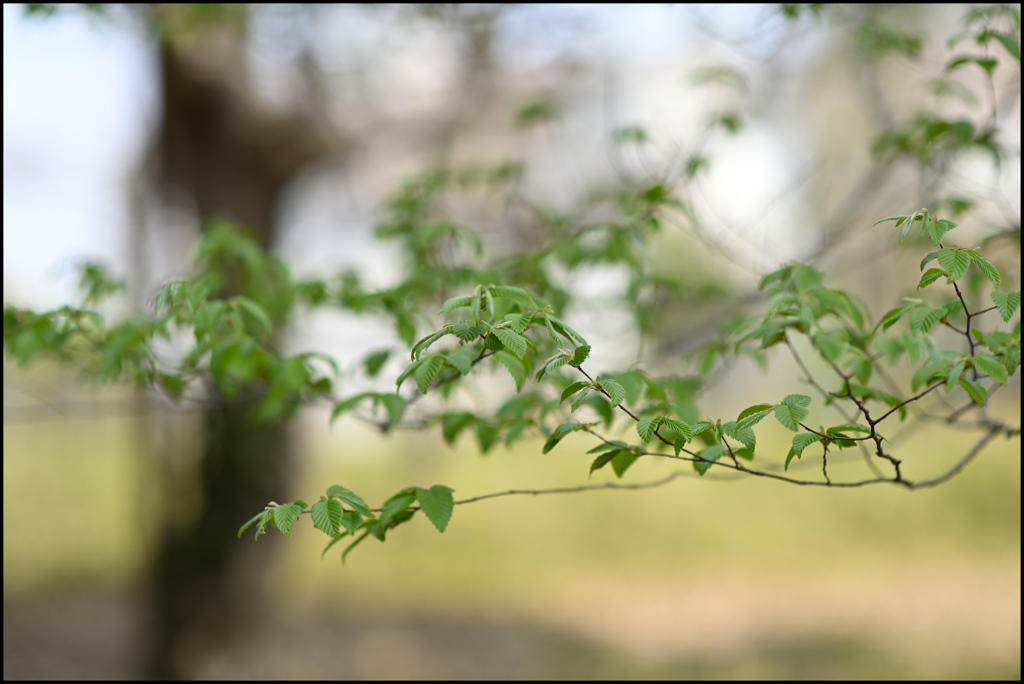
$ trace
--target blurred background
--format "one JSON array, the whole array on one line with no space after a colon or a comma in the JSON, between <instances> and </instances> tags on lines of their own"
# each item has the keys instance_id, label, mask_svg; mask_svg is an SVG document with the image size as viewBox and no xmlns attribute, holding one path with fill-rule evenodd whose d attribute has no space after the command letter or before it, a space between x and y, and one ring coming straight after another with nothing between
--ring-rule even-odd
<instances>
[{"instance_id":1,"label":"blurred background","mask_svg":"<svg viewBox=\"0 0 1024 684\"><path fill-rule=\"evenodd\" d=\"M827 282L863 296L875 320L915 287L923 242L898 247L894 228L873 221L966 196L977 203L958 220L956 243L970 246L1002 230L1012 237L985 253L1003 270L1004 292L1019 289L1019 63L1003 53L991 87L974 72L942 90L937 84L966 5L863 6L782 12L778 6L376 5L372 6L166 5L52 8L4 6L4 304L45 309L76 299L74 264L86 259L105 263L130 281L129 296L108 306L110 317L145 308L159 284L186 271L207 217L223 213L246 225L299 276L326 277L349 267L381 288L402 276L398 247L373 238L384 198L414 172L513 161L525 164L521 191L536 206L572 215L609 188L632 187L697 157L707 166L684 189L694 220L662 229L649 249L653 269L688 286L641 336L627 315L624 275L614 265L563 273L567 287L583 294L565 318L592 342L594 368L613 370L636 362L655 371L681 372L683 356L714 336L723 302L756 306L757 279L790 260L808 260L827 273ZM250 487L266 500L312 499L329 484L343 483L373 505L410 483L446 483L462 498L506 489L572 486L585 481L590 443L569 441L543 456L541 438L481 457L467 438L450 448L435 430L386 434L346 417L328 428L329 407L303 409L290 424L252 429L189 405L173 406L129 390L78 385L69 370L43 364L20 369L4 360L4 678L756 678L1020 678L1020 441L997 439L960 475L939 488L910 492L885 485L839 492L727 477L683 478L657 490L501 498L458 508L444 536L421 519L397 529L384 545L368 540L342 566L333 552L320 561L323 536L301 520L291 538L234 539L234 529L260 508L214 509L225 488ZM873 141L920 111L982 120L994 110L1004 154L999 165L984 150L927 161L872 154ZM381 346L403 347L388 322L318 311L293 321L282 346L330 353L346 368ZM754 363L725 366L700 400L706 414L731 416L752 403L804 390L792 360L778 354L764 372ZM900 433L897 447L914 479L935 476L964 455L978 435L930 424ZM453 207L493 250L530 237L517 218L481 200ZM209 464L237 442L262 442L271 483L245 481L245 462L219 483ZM1019 374L990 408L994 417L1019 425ZM791 434L767 425L758 452L784 458ZM644 459L626 477L640 482L670 473L670 464ZM832 478L860 479L864 464L829 460ZM816 475L821 463L805 457L796 471Z\"/></svg>"}]
</instances>

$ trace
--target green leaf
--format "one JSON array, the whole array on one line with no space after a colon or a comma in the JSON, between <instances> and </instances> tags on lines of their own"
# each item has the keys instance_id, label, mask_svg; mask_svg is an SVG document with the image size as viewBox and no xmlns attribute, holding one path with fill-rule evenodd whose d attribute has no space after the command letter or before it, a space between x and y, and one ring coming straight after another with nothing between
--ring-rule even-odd
<instances>
[{"instance_id":1,"label":"green leaf","mask_svg":"<svg viewBox=\"0 0 1024 684\"><path fill-rule=\"evenodd\" d=\"M601 379L598 384L609 396L612 406L618 406L625 398L626 392L622 385L614 380L610 379Z\"/></svg>"},{"instance_id":2,"label":"green leaf","mask_svg":"<svg viewBox=\"0 0 1024 684\"><path fill-rule=\"evenodd\" d=\"M1020 306L1021 302L1021 291L1005 293L994 291L989 295L997 307L1004 322L1008 322Z\"/></svg>"},{"instance_id":3,"label":"green leaf","mask_svg":"<svg viewBox=\"0 0 1024 684\"><path fill-rule=\"evenodd\" d=\"M490 332L494 335L518 358L522 359L527 350L527 338L507 328L493 328Z\"/></svg>"},{"instance_id":4,"label":"green leaf","mask_svg":"<svg viewBox=\"0 0 1024 684\"><path fill-rule=\"evenodd\" d=\"M423 359L421 364L415 371L415 380L421 392L426 394L441 368L444 366L444 358L437 355L432 355Z\"/></svg>"},{"instance_id":5,"label":"green leaf","mask_svg":"<svg viewBox=\"0 0 1024 684\"><path fill-rule=\"evenodd\" d=\"M967 251L957 247L940 249L936 257L941 265L947 273L948 282L954 282L962 277L966 272L971 262L971 256Z\"/></svg>"},{"instance_id":6,"label":"green leaf","mask_svg":"<svg viewBox=\"0 0 1024 684\"><path fill-rule=\"evenodd\" d=\"M773 410L773 405L767 404L758 404L743 410L737 417L736 421L738 429L749 428L758 423Z\"/></svg>"},{"instance_id":7,"label":"green leaf","mask_svg":"<svg viewBox=\"0 0 1024 684\"><path fill-rule=\"evenodd\" d=\"M571 358L563 354L559 354L549 359L541 370L537 374L536 378L538 382L547 374L567 364L571 361Z\"/></svg>"},{"instance_id":8,"label":"green leaf","mask_svg":"<svg viewBox=\"0 0 1024 684\"><path fill-rule=\"evenodd\" d=\"M938 378L944 378L948 370L948 364L943 361L931 361L923 366L912 375L911 384L912 390L915 391L920 387L930 383Z\"/></svg>"},{"instance_id":9,"label":"green leaf","mask_svg":"<svg viewBox=\"0 0 1024 684\"><path fill-rule=\"evenodd\" d=\"M583 429L587 429L592 426L599 423L581 423L574 421L568 421L559 425L548 439L542 450L544 454L548 453L567 435L572 432Z\"/></svg>"},{"instance_id":10,"label":"green leaf","mask_svg":"<svg viewBox=\"0 0 1024 684\"><path fill-rule=\"evenodd\" d=\"M350 490L339 485L333 485L326 492L326 496L337 498L347 504L355 511L364 516L368 517L373 516L368 506L360 497Z\"/></svg>"},{"instance_id":11,"label":"green leaf","mask_svg":"<svg viewBox=\"0 0 1024 684\"><path fill-rule=\"evenodd\" d=\"M611 459L611 463L617 477L621 478L632 464L639 458L639 455L630 450L623 450L618 452L611 452L614 454Z\"/></svg>"},{"instance_id":12,"label":"green leaf","mask_svg":"<svg viewBox=\"0 0 1024 684\"><path fill-rule=\"evenodd\" d=\"M811 398L804 395L789 395L784 398L783 402L774 406L774 413L779 422L790 430L795 431L799 428L799 423L806 418L809 412L806 407L810 405Z\"/></svg>"},{"instance_id":13,"label":"green leaf","mask_svg":"<svg viewBox=\"0 0 1024 684\"><path fill-rule=\"evenodd\" d=\"M997 268L986 259L980 253L975 250L969 249L964 250L968 254L975 264L993 284L996 289L1000 287L1001 276Z\"/></svg>"},{"instance_id":14,"label":"green leaf","mask_svg":"<svg viewBox=\"0 0 1024 684\"><path fill-rule=\"evenodd\" d=\"M463 375L468 375L472 370L472 360L469 355L458 353L445 355L446 361L455 368ZM469 350L474 356L476 352L473 349L466 347L462 347L459 351Z\"/></svg>"},{"instance_id":15,"label":"green leaf","mask_svg":"<svg viewBox=\"0 0 1024 684\"><path fill-rule=\"evenodd\" d=\"M351 410L363 400L368 397L374 394L366 391L365 393L359 394L336 403L332 411L330 421L331 425L343 412Z\"/></svg>"},{"instance_id":16,"label":"green leaf","mask_svg":"<svg viewBox=\"0 0 1024 684\"><path fill-rule=\"evenodd\" d=\"M799 458L806 447L822 440L821 436L817 434L804 432L794 436L791 449L787 455L785 463L785 470L787 470L791 460L795 457Z\"/></svg>"},{"instance_id":17,"label":"green leaf","mask_svg":"<svg viewBox=\"0 0 1024 684\"><path fill-rule=\"evenodd\" d=\"M589 355L591 348L589 345L582 345L575 348L573 354L572 365L577 366L581 365Z\"/></svg>"},{"instance_id":18,"label":"green leaf","mask_svg":"<svg viewBox=\"0 0 1024 684\"><path fill-rule=\"evenodd\" d=\"M702 460L693 461L694 469L702 476L709 470L713 463L717 461L723 456L729 453L728 449L724 446L720 445L711 445L700 451L698 455Z\"/></svg>"},{"instance_id":19,"label":"green leaf","mask_svg":"<svg viewBox=\"0 0 1024 684\"><path fill-rule=\"evenodd\" d=\"M451 325L451 332L464 342L472 342L478 338L486 332L486 327L480 324L470 325L466 321L455 323Z\"/></svg>"},{"instance_id":20,"label":"green leaf","mask_svg":"<svg viewBox=\"0 0 1024 684\"><path fill-rule=\"evenodd\" d=\"M380 523L382 527L388 527L394 518L407 509L416 499L416 488L409 488L401 491L391 497L383 504L380 517Z\"/></svg>"},{"instance_id":21,"label":"green leaf","mask_svg":"<svg viewBox=\"0 0 1024 684\"><path fill-rule=\"evenodd\" d=\"M496 286L489 289L492 297L499 298L508 298L515 302L525 309L536 307L537 303L532 295L522 288L505 286Z\"/></svg>"},{"instance_id":22,"label":"green leaf","mask_svg":"<svg viewBox=\"0 0 1024 684\"><path fill-rule=\"evenodd\" d=\"M353 535L363 525L363 518L359 512L346 510L342 512L341 524L345 529L348 534ZM368 513L366 515L372 518L372 514Z\"/></svg>"},{"instance_id":23,"label":"green leaf","mask_svg":"<svg viewBox=\"0 0 1024 684\"><path fill-rule=\"evenodd\" d=\"M640 437L644 443L650 442L653 437L658 424L659 418L645 418L638 421L636 429Z\"/></svg>"},{"instance_id":24,"label":"green leaf","mask_svg":"<svg viewBox=\"0 0 1024 684\"><path fill-rule=\"evenodd\" d=\"M516 384L517 392L522 390L527 376L527 371L524 363L511 354L505 351L499 351L494 353L494 358L505 367Z\"/></svg>"},{"instance_id":25,"label":"green leaf","mask_svg":"<svg viewBox=\"0 0 1024 684\"><path fill-rule=\"evenodd\" d=\"M885 332L903 317L906 313L915 307L911 304L905 304L905 305L892 309L883 316L879 323L879 324Z\"/></svg>"},{"instance_id":26,"label":"green leaf","mask_svg":"<svg viewBox=\"0 0 1024 684\"><path fill-rule=\"evenodd\" d=\"M579 409L583 402L586 398L592 387L589 386L585 388L576 396L571 404L571 412L574 412Z\"/></svg>"},{"instance_id":27,"label":"green leaf","mask_svg":"<svg viewBox=\"0 0 1024 684\"><path fill-rule=\"evenodd\" d=\"M482 453L486 454L492 447L496 440L499 430L498 426L478 419L476 423L476 428L477 436L480 447Z\"/></svg>"},{"instance_id":28,"label":"green leaf","mask_svg":"<svg viewBox=\"0 0 1024 684\"><path fill-rule=\"evenodd\" d=\"M240 527L238 533L238 538L252 525L258 521L263 523L265 518L272 515L271 510L267 509L259 512ZM261 528L264 526L262 523Z\"/></svg>"},{"instance_id":29,"label":"green leaf","mask_svg":"<svg viewBox=\"0 0 1024 684\"><path fill-rule=\"evenodd\" d=\"M985 407L987 400L987 390L979 384L965 377L961 376L959 379L959 383L976 403L980 406Z\"/></svg>"},{"instance_id":30,"label":"green leaf","mask_svg":"<svg viewBox=\"0 0 1024 684\"><path fill-rule=\"evenodd\" d=\"M258 322L267 334L272 332L272 325L270 315L264 308L254 301L248 298L241 296L233 298L240 308L244 310Z\"/></svg>"},{"instance_id":31,"label":"green leaf","mask_svg":"<svg viewBox=\"0 0 1024 684\"><path fill-rule=\"evenodd\" d=\"M388 416L389 424L393 426L400 423L406 407L407 403L405 399L399 395L394 393L378 393L378 398L384 406Z\"/></svg>"},{"instance_id":32,"label":"green leaf","mask_svg":"<svg viewBox=\"0 0 1024 684\"><path fill-rule=\"evenodd\" d=\"M585 387L591 386L591 383L587 381L577 381L566 387L561 396L560 403L562 403L571 396Z\"/></svg>"},{"instance_id":33,"label":"green leaf","mask_svg":"<svg viewBox=\"0 0 1024 684\"><path fill-rule=\"evenodd\" d=\"M826 333L820 333L814 334L812 338L814 345L827 360L835 362L849 349L849 345L844 341L841 331L833 331Z\"/></svg>"},{"instance_id":34,"label":"green leaf","mask_svg":"<svg viewBox=\"0 0 1024 684\"><path fill-rule=\"evenodd\" d=\"M400 387L405 379L419 368L424 362L423 360L419 360L409 363L396 380L396 386Z\"/></svg>"},{"instance_id":35,"label":"green leaf","mask_svg":"<svg viewBox=\"0 0 1024 684\"><path fill-rule=\"evenodd\" d=\"M927 333L932 327L944 317L945 313L943 308L933 309L929 307L919 307L910 312L910 323L911 329L917 332Z\"/></svg>"},{"instance_id":36,"label":"green leaf","mask_svg":"<svg viewBox=\"0 0 1024 684\"><path fill-rule=\"evenodd\" d=\"M452 412L444 414L442 421L442 432L444 440L449 446L453 445L461 431L475 422L476 417L473 413L467 412Z\"/></svg>"},{"instance_id":37,"label":"green leaf","mask_svg":"<svg viewBox=\"0 0 1024 684\"><path fill-rule=\"evenodd\" d=\"M693 436L693 428L685 422L674 418L664 418L664 425L668 426L668 427L686 442L691 440Z\"/></svg>"},{"instance_id":38,"label":"green leaf","mask_svg":"<svg viewBox=\"0 0 1024 684\"><path fill-rule=\"evenodd\" d=\"M973 358L974 367L986 375L987 375L1001 384L1006 384L1008 381L1008 375L1005 367L994 356L987 354L979 354Z\"/></svg>"},{"instance_id":39,"label":"green leaf","mask_svg":"<svg viewBox=\"0 0 1024 684\"><path fill-rule=\"evenodd\" d=\"M447 326L422 338L411 348L411 357L414 361L418 356L421 353L431 346L436 341L448 334L449 334L449 329Z\"/></svg>"},{"instance_id":40,"label":"green leaf","mask_svg":"<svg viewBox=\"0 0 1024 684\"><path fill-rule=\"evenodd\" d=\"M340 534L342 515L344 511L341 501L334 498L324 498L313 504L311 511L311 515L313 522L315 528L322 531L329 536L334 537Z\"/></svg>"},{"instance_id":41,"label":"green leaf","mask_svg":"<svg viewBox=\"0 0 1024 684\"><path fill-rule=\"evenodd\" d=\"M945 275L942 269L933 268L928 270L922 275L916 289L921 289L926 287Z\"/></svg>"},{"instance_id":42,"label":"green leaf","mask_svg":"<svg viewBox=\"0 0 1024 684\"><path fill-rule=\"evenodd\" d=\"M454 508L453 489L442 485L434 485L430 490L415 488L415 495L423 512L439 532L444 532L451 518Z\"/></svg>"},{"instance_id":43,"label":"green leaf","mask_svg":"<svg viewBox=\"0 0 1024 684\"><path fill-rule=\"evenodd\" d=\"M461 296L459 297L455 297L450 299L445 302L440 312L442 316L446 315L455 308L466 306L470 306L473 301L473 297L469 296Z\"/></svg>"},{"instance_id":44,"label":"green leaf","mask_svg":"<svg viewBox=\"0 0 1024 684\"><path fill-rule=\"evenodd\" d=\"M286 537L290 537L290 528L293 523L307 506L306 502L300 500L286 505L274 507L273 510L274 524Z\"/></svg>"},{"instance_id":45,"label":"green leaf","mask_svg":"<svg viewBox=\"0 0 1024 684\"><path fill-rule=\"evenodd\" d=\"M617 455L624 452L628 452L628 450L622 449L613 449L597 456L592 463L590 468L589 475L592 476L593 472L602 468L606 465Z\"/></svg>"},{"instance_id":46,"label":"green leaf","mask_svg":"<svg viewBox=\"0 0 1024 684\"><path fill-rule=\"evenodd\" d=\"M369 377L376 377L380 370L389 358L391 353L391 350L383 350L371 354L364 359L363 364Z\"/></svg>"}]
</instances>

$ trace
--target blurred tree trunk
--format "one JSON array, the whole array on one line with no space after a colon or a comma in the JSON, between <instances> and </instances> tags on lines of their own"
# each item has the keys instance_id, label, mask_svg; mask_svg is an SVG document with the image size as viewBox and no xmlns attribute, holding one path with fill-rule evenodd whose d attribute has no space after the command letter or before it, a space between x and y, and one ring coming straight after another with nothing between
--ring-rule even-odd
<instances>
[{"instance_id":1,"label":"blurred tree trunk","mask_svg":"<svg viewBox=\"0 0 1024 684\"><path fill-rule=\"evenodd\" d=\"M202 416L203 448L198 469L198 510L184 520L175 520L174 474L165 472L162 521L151 574L151 637L146 676L163 679L189 677L191 667L221 646L261 612L262 582L273 541L256 545L235 540L238 526L272 499L288 491L294 464L284 423L256 424L246 419L247 408L212 396L214 404ZM188 197L203 227L211 216L224 216L249 228L266 250L276 242L275 209L283 188L296 173L326 149L320 127L308 114L276 114L267 112L246 90L247 76L243 60L244 28L219 24L200 28L179 40L165 39L159 51L163 83L162 124L155 141L160 189L170 197ZM185 455L170 454L173 460Z\"/></svg>"}]
</instances>

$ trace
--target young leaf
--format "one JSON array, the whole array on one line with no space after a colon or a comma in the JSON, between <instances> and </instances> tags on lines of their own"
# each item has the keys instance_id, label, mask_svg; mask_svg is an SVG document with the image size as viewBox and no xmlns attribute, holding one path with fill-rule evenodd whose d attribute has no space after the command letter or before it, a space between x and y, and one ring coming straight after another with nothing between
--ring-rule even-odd
<instances>
[{"instance_id":1,"label":"young leaf","mask_svg":"<svg viewBox=\"0 0 1024 684\"><path fill-rule=\"evenodd\" d=\"M444 440L449 446L453 445L461 431L475 422L476 417L473 413L467 412L451 412L444 415L442 419L442 432Z\"/></svg>"},{"instance_id":2,"label":"young leaf","mask_svg":"<svg viewBox=\"0 0 1024 684\"><path fill-rule=\"evenodd\" d=\"M593 472L602 468L610 462L614 457L623 452L628 452L628 450L622 449L613 449L597 456L591 465L589 475L592 476Z\"/></svg>"},{"instance_id":3,"label":"young leaf","mask_svg":"<svg viewBox=\"0 0 1024 684\"><path fill-rule=\"evenodd\" d=\"M968 254L975 264L990 280L995 288L998 289L1001 281L1001 276L997 268L978 252L972 249L963 250Z\"/></svg>"},{"instance_id":4,"label":"young leaf","mask_svg":"<svg viewBox=\"0 0 1024 684\"><path fill-rule=\"evenodd\" d=\"M367 517L371 516L372 514L368 506L360 497L350 490L339 485L332 485L325 494L329 497L338 498L360 514Z\"/></svg>"},{"instance_id":5,"label":"young leaf","mask_svg":"<svg viewBox=\"0 0 1024 684\"><path fill-rule=\"evenodd\" d=\"M790 430L795 431L799 428L799 423L810 413L806 407L810 405L811 398L804 395L788 395L782 402L774 407L774 413L779 422Z\"/></svg>"},{"instance_id":6,"label":"young leaf","mask_svg":"<svg viewBox=\"0 0 1024 684\"><path fill-rule=\"evenodd\" d=\"M1020 306L1021 300L1021 291L1005 293L994 291L989 295L997 307L1004 322L1008 322L1013 315Z\"/></svg>"},{"instance_id":7,"label":"young leaf","mask_svg":"<svg viewBox=\"0 0 1024 684\"><path fill-rule=\"evenodd\" d=\"M566 387L562 393L561 398L559 403L563 403L568 398L585 387L589 387L592 383L585 381L577 381Z\"/></svg>"},{"instance_id":8,"label":"young leaf","mask_svg":"<svg viewBox=\"0 0 1024 684\"><path fill-rule=\"evenodd\" d=\"M382 527L386 528L401 512L406 510L416 499L416 488L409 488L401 491L391 497L383 504L380 516L380 523Z\"/></svg>"},{"instance_id":9,"label":"young leaf","mask_svg":"<svg viewBox=\"0 0 1024 684\"><path fill-rule=\"evenodd\" d=\"M664 424L674 431L678 436L683 438L684 442L691 440L693 436L693 428L685 422L677 419L669 418L664 418Z\"/></svg>"},{"instance_id":10,"label":"young leaf","mask_svg":"<svg viewBox=\"0 0 1024 684\"><path fill-rule=\"evenodd\" d=\"M821 436L817 434L804 432L794 436L792 446L786 458L785 465L785 470L788 470L788 466L793 458L801 456L803 450L808 446L822 440Z\"/></svg>"},{"instance_id":11,"label":"young leaf","mask_svg":"<svg viewBox=\"0 0 1024 684\"><path fill-rule=\"evenodd\" d=\"M917 289L922 289L933 283L944 275L943 269L932 268L925 272L921 277L917 286Z\"/></svg>"},{"instance_id":12,"label":"young leaf","mask_svg":"<svg viewBox=\"0 0 1024 684\"><path fill-rule=\"evenodd\" d=\"M582 345L575 348L573 354L573 358L572 365L577 366L581 365L586 360L592 348L588 345Z\"/></svg>"},{"instance_id":13,"label":"young leaf","mask_svg":"<svg viewBox=\"0 0 1024 684\"><path fill-rule=\"evenodd\" d=\"M470 306L474 298L470 296L461 296L459 297L455 297L450 299L445 302L440 312L442 316L446 315L455 308L466 306Z\"/></svg>"},{"instance_id":14,"label":"young leaf","mask_svg":"<svg viewBox=\"0 0 1024 684\"><path fill-rule=\"evenodd\" d=\"M608 394L611 401L612 406L618 406L624 399L626 395L626 392L622 385L614 380L610 379L601 379L599 382L600 387Z\"/></svg>"},{"instance_id":15,"label":"young leaf","mask_svg":"<svg viewBox=\"0 0 1024 684\"><path fill-rule=\"evenodd\" d=\"M974 401L980 406L985 407L987 400L987 390L979 384L965 377L962 376L958 379L960 384Z\"/></svg>"},{"instance_id":16,"label":"young leaf","mask_svg":"<svg viewBox=\"0 0 1024 684\"><path fill-rule=\"evenodd\" d=\"M369 377L376 377L382 367L386 362L390 356L391 350L383 350L371 354L364 359L363 364Z\"/></svg>"},{"instance_id":17,"label":"young leaf","mask_svg":"<svg viewBox=\"0 0 1024 684\"><path fill-rule=\"evenodd\" d=\"M331 415L330 422L331 424L344 412L352 409L365 398L374 394L370 392L365 392L343 400L335 404Z\"/></svg>"},{"instance_id":18,"label":"young leaf","mask_svg":"<svg viewBox=\"0 0 1024 684\"><path fill-rule=\"evenodd\" d=\"M421 363L415 372L415 380L421 392L426 394L444 363L444 358L437 355L432 355L423 359Z\"/></svg>"},{"instance_id":19,"label":"young leaf","mask_svg":"<svg viewBox=\"0 0 1024 684\"><path fill-rule=\"evenodd\" d=\"M575 431L588 428L599 423L581 423L574 421L569 421L563 423L558 426L549 438L542 449L542 453L546 454L564 438L568 434Z\"/></svg>"},{"instance_id":20,"label":"young leaf","mask_svg":"<svg viewBox=\"0 0 1024 684\"><path fill-rule=\"evenodd\" d=\"M411 357L414 361L418 356L421 353L431 346L436 341L451 332L447 325L445 327L422 338L411 348Z\"/></svg>"},{"instance_id":21,"label":"young leaf","mask_svg":"<svg viewBox=\"0 0 1024 684\"><path fill-rule=\"evenodd\" d=\"M587 395L591 391L592 387L588 385L574 398L571 404L571 412L575 412L581 406Z\"/></svg>"},{"instance_id":22,"label":"young leaf","mask_svg":"<svg viewBox=\"0 0 1024 684\"><path fill-rule=\"evenodd\" d=\"M638 421L636 429L638 434L643 442L646 443L650 442L659 423L660 418L646 418Z\"/></svg>"},{"instance_id":23,"label":"young leaf","mask_svg":"<svg viewBox=\"0 0 1024 684\"><path fill-rule=\"evenodd\" d=\"M272 325L270 317L268 313L264 308L254 301L248 298L241 296L233 298L240 308L244 310L259 323L266 333L272 332Z\"/></svg>"},{"instance_id":24,"label":"young leaf","mask_svg":"<svg viewBox=\"0 0 1024 684\"><path fill-rule=\"evenodd\" d=\"M515 302L525 309L536 307L537 305L532 295L522 288L505 286L496 286L489 289L492 297L499 298L508 298Z\"/></svg>"},{"instance_id":25,"label":"young leaf","mask_svg":"<svg viewBox=\"0 0 1024 684\"><path fill-rule=\"evenodd\" d=\"M403 397L394 393L378 393L378 398L384 406L388 416L389 424L393 426L400 424L407 402Z\"/></svg>"},{"instance_id":26,"label":"young leaf","mask_svg":"<svg viewBox=\"0 0 1024 684\"><path fill-rule=\"evenodd\" d=\"M517 357L521 360L527 351L527 338L507 328L494 328L490 331Z\"/></svg>"},{"instance_id":27,"label":"young leaf","mask_svg":"<svg viewBox=\"0 0 1024 684\"><path fill-rule=\"evenodd\" d=\"M769 404L758 404L743 410L736 419L737 427L740 429L753 427L772 411L773 406Z\"/></svg>"},{"instance_id":28,"label":"young leaf","mask_svg":"<svg viewBox=\"0 0 1024 684\"><path fill-rule=\"evenodd\" d=\"M450 520L454 508L453 489L442 485L435 485L429 490L417 487L415 491L415 495L423 512L439 532L444 532Z\"/></svg>"},{"instance_id":29,"label":"young leaf","mask_svg":"<svg viewBox=\"0 0 1024 684\"><path fill-rule=\"evenodd\" d=\"M614 453L611 459L611 463L617 477L621 478L632 464L640 457L631 450L622 450Z\"/></svg>"},{"instance_id":30,"label":"young leaf","mask_svg":"<svg viewBox=\"0 0 1024 684\"><path fill-rule=\"evenodd\" d=\"M286 537L290 537L290 528L293 522L307 506L306 502L299 500L290 504L276 507L272 509L275 525Z\"/></svg>"},{"instance_id":31,"label":"young leaf","mask_svg":"<svg viewBox=\"0 0 1024 684\"><path fill-rule=\"evenodd\" d=\"M1006 384L1008 380L1008 375L1006 369L994 356L987 354L980 354L974 357L973 362L975 368L992 378L1001 384Z\"/></svg>"},{"instance_id":32,"label":"young leaf","mask_svg":"<svg viewBox=\"0 0 1024 684\"><path fill-rule=\"evenodd\" d=\"M472 342L487 332L485 326L479 324L473 325L469 325L467 321L451 324L451 332L464 342Z\"/></svg>"},{"instance_id":33,"label":"young leaf","mask_svg":"<svg viewBox=\"0 0 1024 684\"><path fill-rule=\"evenodd\" d=\"M948 277L948 282L954 282L963 276L966 272L971 262L971 258L967 251L957 247L940 249L937 258L940 264L947 273Z\"/></svg>"},{"instance_id":34,"label":"young leaf","mask_svg":"<svg viewBox=\"0 0 1024 684\"><path fill-rule=\"evenodd\" d=\"M496 440L499 430L498 426L478 419L476 423L476 428L477 436L480 447L482 453L486 454L492 447Z\"/></svg>"},{"instance_id":35,"label":"young leaf","mask_svg":"<svg viewBox=\"0 0 1024 684\"><path fill-rule=\"evenodd\" d=\"M702 460L697 460L693 462L694 469L701 475L704 475L714 462L718 461L721 457L729 453L728 449L721 445L711 445L700 451L698 455Z\"/></svg>"},{"instance_id":36,"label":"young leaf","mask_svg":"<svg viewBox=\"0 0 1024 684\"><path fill-rule=\"evenodd\" d=\"M494 354L494 358L505 367L516 384L517 392L522 390L527 376L527 371L524 363L511 354L506 351L499 351Z\"/></svg>"},{"instance_id":37,"label":"young leaf","mask_svg":"<svg viewBox=\"0 0 1024 684\"><path fill-rule=\"evenodd\" d=\"M320 530L329 536L334 537L338 536L340 531L342 515L344 511L340 500L333 498L324 498L313 504L311 511L311 515L313 522L315 528Z\"/></svg>"},{"instance_id":38,"label":"young leaf","mask_svg":"<svg viewBox=\"0 0 1024 684\"><path fill-rule=\"evenodd\" d=\"M271 510L263 510L258 513L240 527L238 533L238 538L252 525L258 521L262 522L267 516L271 515Z\"/></svg>"},{"instance_id":39,"label":"young leaf","mask_svg":"<svg viewBox=\"0 0 1024 684\"><path fill-rule=\"evenodd\" d=\"M409 363L396 380L396 386L400 387L405 379L419 368L424 362L423 360L419 360Z\"/></svg>"},{"instance_id":40,"label":"young leaf","mask_svg":"<svg viewBox=\"0 0 1024 684\"><path fill-rule=\"evenodd\" d=\"M570 357L563 354L559 354L549 359L541 370L537 374L536 379L538 382L547 374L567 364L571 361Z\"/></svg>"}]
</instances>

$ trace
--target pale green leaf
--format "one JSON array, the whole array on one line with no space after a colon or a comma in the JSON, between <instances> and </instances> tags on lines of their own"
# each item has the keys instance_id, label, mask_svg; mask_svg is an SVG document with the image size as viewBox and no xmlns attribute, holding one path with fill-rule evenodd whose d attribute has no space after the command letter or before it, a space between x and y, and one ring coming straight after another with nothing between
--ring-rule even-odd
<instances>
[{"instance_id":1,"label":"pale green leaf","mask_svg":"<svg viewBox=\"0 0 1024 684\"><path fill-rule=\"evenodd\" d=\"M987 354L979 354L973 358L974 367L986 375L987 375L1001 384L1006 384L1008 380L1008 375L1005 367L994 356Z\"/></svg>"},{"instance_id":2,"label":"pale green leaf","mask_svg":"<svg viewBox=\"0 0 1024 684\"><path fill-rule=\"evenodd\" d=\"M1020 306L1021 302L1021 291L1006 293L995 291L990 294L992 300L997 307L1004 322L1008 322Z\"/></svg>"},{"instance_id":3,"label":"pale green leaf","mask_svg":"<svg viewBox=\"0 0 1024 684\"><path fill-rule=\"evenodd\" d=\"M599 382L600 386L610 397L612 406L617 406L624 400L626 393L622 385L614 380L610 379L601 379Z\"/></svg>"},{"instance_id":4,"label":"pale green leaf","mask_svg":"<svg viewBox=\"0 0 1024 684\"><path fill-rule=\"evenodd\" d=\"M342 503L338 499L332 498L326 498L314 503L311 509L311 515L313 522L315 528L320 530L329 536L334 537L338 536L341 528L341 522L343 511Z\"/></svg>"},{"instance_id":5,"label":"pale green leaf","mask_svg":"<svg viewBox=\"0 0 1024 684\"><path fill-rule=\"evenodd\" d=\"M527 350L527 338L507 328L495 328L490 331L494 335L518 358L522 359Z\"/></svg>"},{"instance_id":6,"label":"pale green leaf","mask_svg":"<svg viewBox=\"0 0 1024 684\"><path fill-rule=\"evenodd\" d=\"M420 390L424 395L428 391L430 387L444 363L444 358L437 355L432 355L423 359L421 364L415 371L415 379Z\"/></svg>"},{"instance_id":7,"label":"pale green leaf","mask_svg":"<svg viewBox=\"0 0 1024 684\"><path fill-rule=\"evenodd\" d=\"M443 533L450 521L454 508L453 489L442 485L435 485L429 490L422 488L416 488L415 494L421 509L438 531Z\"/></svg>"}]
</instances>

